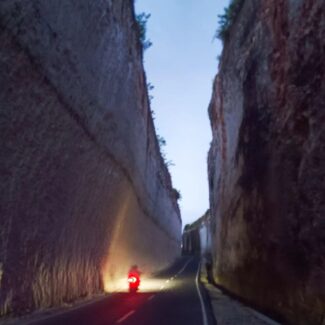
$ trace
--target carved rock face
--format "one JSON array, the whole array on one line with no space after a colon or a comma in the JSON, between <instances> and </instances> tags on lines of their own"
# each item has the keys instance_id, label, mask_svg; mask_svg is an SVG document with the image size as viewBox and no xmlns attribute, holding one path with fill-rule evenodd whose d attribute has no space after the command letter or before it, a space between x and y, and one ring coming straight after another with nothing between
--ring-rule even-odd
<instances>
[{"instance_id":1,"label":"carved rock face","mask_svg":"<svg viewBox=\"0 0 325 325\"><path fill-rule=\"evenodd\" d=\"M279 313L295 324L320 323L325 305L325 222L325 69L325 7L323 1L245 1L226 42L221 60L220 72L214 83L214 90L209 110L214 139L209 154L209 174L211 218L215 225L214 248L215 277L224 286L263 308L272 312Z\"/></svg>"},{"instance_id":2,"label":"carved rock face","mask_svg":"<svg viewBox=\"0 0 325 325\"><path fill-rule=\"evenodd\" d=\"M92 1L88 0L48 1L4 1L0 5L0 86L1 170L0 223L0 266L1 282L0 305L1 314L24 312L57 305L109 289L116 289L116 281L127 273L130 265L137 264L148 273L171 262L180 252L181 223L178 206L173 194L170 176L161 158L148 103L146 82L142 64L142 54L131 1Z\"/></svg>"}]
</instances>

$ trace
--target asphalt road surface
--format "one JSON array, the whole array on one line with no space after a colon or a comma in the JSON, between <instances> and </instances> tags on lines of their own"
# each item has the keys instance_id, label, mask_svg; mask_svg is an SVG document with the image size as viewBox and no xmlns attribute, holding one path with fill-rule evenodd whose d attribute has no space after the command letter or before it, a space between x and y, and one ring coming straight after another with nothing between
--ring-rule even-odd
<instances>
[{"instance_id":1,"label":"asphalt road surface","mask_svg":"<svg viewBox=\"0 0 325 325\"><path fill-rule=\"evenodd\" d=\"M206 307L204 303L205 297L204 289L199 284L197 279L199 264L199 259L192 257L182 257L170 268L158 275L153 279L143 280L142 288L139 292L132 294L125 292L115 293L104 299L70 311L45 319L28 323L31 325L107 325L113 324L132 325L207 325L214 321L211 317L210 308Z\"/></svg>"}]
</instances>

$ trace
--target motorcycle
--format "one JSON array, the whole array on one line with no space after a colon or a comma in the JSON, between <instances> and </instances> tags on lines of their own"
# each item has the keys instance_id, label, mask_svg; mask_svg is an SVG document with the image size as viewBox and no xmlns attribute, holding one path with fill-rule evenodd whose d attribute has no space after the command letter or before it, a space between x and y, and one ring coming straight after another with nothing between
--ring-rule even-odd
<instances>
[{"instance_id":1,"label":"motorcycle","mask_svg":"<svg viewBox=\"0 0 325 325\"><path fill-rule=\"evenodd\" d=\"M135 274L129 274L128 278L129 290L130 293L133 293L137 291L139 287L140 283L140 279L139 275Z\"/></svg>"}]
</instances>

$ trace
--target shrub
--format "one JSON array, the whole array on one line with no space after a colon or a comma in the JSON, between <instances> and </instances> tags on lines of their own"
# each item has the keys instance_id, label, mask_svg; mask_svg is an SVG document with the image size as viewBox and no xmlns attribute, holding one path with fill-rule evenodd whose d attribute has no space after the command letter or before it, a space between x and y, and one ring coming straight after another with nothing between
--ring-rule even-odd
<instances>
[{"instance_id":1,"label":"shrub","mask_svg":"<svg viewBox=\"0 0 325 325\"><path fill-rule=\"evenodd\" d=\"M147 29L146 28L148 19L150 18L151 14L147 14L144 12L137 15L136 16L136 20L138 25L139 33L139 37L143 47L143 50L145 50L152 46L152 42L148 39L146 39L146 33Z\"/></svg>"},{"instance_id":2,"label":"shrub","mask_svg":"<svg viewBox=\"0 0 325 325\"><path fill-rule=\"evenodd\" d=\"M178 190L174 188L173 189L174 196L176 200L181 200L182 198L181 192Z\"/></svg>"},{"instance_id":3,"label":"shrub","mask_svg":"<svg viewBox=\"0 0 325 325\"><path fill-rule=\"evenodd\" d=\"M218 15L219 21L218 20L219 26L219 27L216 33L216 37L220 39L224 42L229 36L230 29L236 19L237 16L241 9L244 2L244 0L231 0L230 5L224 9L224 14L220 15Z\"/></svg>"},{"instance_id":4,"label":"shrub","mask_svg":"<svg viewBox=\"0 0 325 325\"><path fill-rule=\"evenodd\" d=\"M147 82L148 97L150 105L151 103L153 98L154 98L152 94L151 96L151 92L155 87L149 82L148 84ZM154 110L151 110L153 119L154 118L154 114L155 115L153 111Z\"/></svg>"},{"instance_id":5,"label":"shrub","mask_svg":"<svg viewBox=\"0 0 325 325\"><path fill-rule=\"evenodd\" d=\"M166 140L161 136L157 134L158 143L161 150L162 150L163 147L166 146Z\"/></svg>"}]
</instances>

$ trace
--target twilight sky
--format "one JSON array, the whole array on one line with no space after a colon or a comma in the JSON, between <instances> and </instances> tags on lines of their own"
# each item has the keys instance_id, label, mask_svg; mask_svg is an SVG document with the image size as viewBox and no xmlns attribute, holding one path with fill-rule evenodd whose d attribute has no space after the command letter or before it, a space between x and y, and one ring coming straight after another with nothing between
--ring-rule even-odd
<instances>
[{"instance_id":1,"label":"twilight sky","mask_svg":"<svg viewBox=\"0 0 325 325\"><path fill-rule=\"evenodd\" d=\"M212 82L217 70L218 63L217 58L221 51L221 43L213 38L218 25L218 14L223 14L223 8L228 5L229 0L136 0L135 4L137 13L145 12L151 14L147 27L147 37L153 42L153 46L145 51L144 63L148 81L156 87L149 93L154 97L151 102L151 107L155 113L155 122L157 133L165 139L167 143L164 149L168 160L172 161L175 165L169 167L173 181L173 186L181 191L182 199L180 203L183 222L183 226L196 220L207 210L209 205L207 171L207 154L212 137L210 127L207 110L212 92Z\"/></svg>"}]
</instances>

